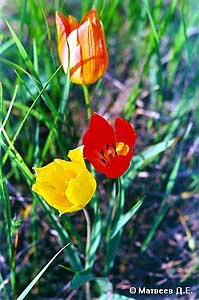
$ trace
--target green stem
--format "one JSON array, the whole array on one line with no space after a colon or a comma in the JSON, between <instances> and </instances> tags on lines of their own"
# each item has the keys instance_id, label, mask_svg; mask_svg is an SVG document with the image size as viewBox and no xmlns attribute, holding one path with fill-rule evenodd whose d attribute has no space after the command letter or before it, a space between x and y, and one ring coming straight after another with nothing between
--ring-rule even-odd
<instances>
[{"instance_id":1,"label":"green stem","mask_svg":"<svg viewBox=\"0 0 199 300\"><path fill-rule=\"evenodd\" d=\"M106 232L106 257L105 262L106 260L104 271L105 275L108 275L110 269L114 261L114 257L116 254L116 247L114 250L114 254L112 250L113 245L118 248L120 239L119 234L115 237L116 238L111 239L112 230L114 226L118 220L121 214L121 209L123 206L123 204L121 202L121 181L120 177L118 178L117 178L115 182L116 186L116 197L113 205L108 225ZM117 242L118 240L118 244L117 246Z\"/></svg>"},{"instance_id":2,"label":"green stem","mask_svg":"<svg viewBox=\"0 0 199 300\"><path fill-rule=\"evenodd\" d=\"M91 224L89 215L86 209L84 207L83 210L85 216L87 227L87 235L86 250L86 255L85 268L88 268L89 266L89 256L91 241Z\"/></svg>"},{"instance_id":3,"label":"green stem","mask_svg":"<svg viewBox=\"0 0 199 300\"><path fill-rule=\"evenodd\" d=\"M116 196L117 194L112 211L111 220L111 225L113 221L114 223L115 216L118 206L120 198L121 190L121 183L120 178L119 176L116 180Z\"/></svg>"},{"instance_id":4,"label":"green stem","mask_svg":"<svg viewBox=\"0 0 199 300\"><path fill-rule=\"evenodd\" d=\"M88 269L89 267L89 257L91 241L91 224L89 215L86 209L84 207L83 210L85 216L87 227L87 237L86 248L86 252L85 257L86 255L85 264L85 269ZM86 300L91 300L90 283L89 281L85 283L86 296Z\"/></svg>"},{"instance_id":5,"label":"green stem","mask_svg":"<svg viewBox=\"0 0 199 300\"><path fill-rule=\"evenodd\" d=\"M74 228L72 224L71 223L70 218L65 214L60 216L61 220L61 221L65 230L66 230L77 244L79 249L82 251L84 251L84 246L82 242L81 241L80 237L77 232Z\"/></svg>"},{"instance_id":6,"label":"green stem","mask_svg":"<svg viewBox=\"0 0 199 300\"><path fill-rule=\"evenodd\" d=\"M26 174L28 178L31 178L32 177L32 173L31 172L25 163L22 157L16 149L13 143L13 141L11 141L4 128L3 127L2 132L9 146L8 150L12 150L19 162L23 165L24 171ZM8 151L5 153L8 154L10 152Z\"/></svg>"},{"instance_id":7,"label":"green stem","mask_svg":"<svg viewBox=\"0 0 199 300\"><path fill-rule=\"evenodd\" d=\"M90 120L92 114L91 105L91 100L89 95L88 86L86 85L82 85L84 95L85 105L86 105L86 109L88 120Z\"/></svg>"}]
</instances>

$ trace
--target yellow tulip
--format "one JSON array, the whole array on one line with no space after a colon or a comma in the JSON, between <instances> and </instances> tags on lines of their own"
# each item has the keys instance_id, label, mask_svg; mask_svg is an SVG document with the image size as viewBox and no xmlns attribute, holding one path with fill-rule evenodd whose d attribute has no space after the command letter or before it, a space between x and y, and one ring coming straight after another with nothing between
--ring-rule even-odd
<instances>
[{"instance_id":1,"label":"yellow tulip","mask_svg":"<svg viewBox=\"0 0 199 300\"><path fill-rule=\"evenodd\" d=\"M32 186L33 191L42 196L47 203L51 206L59 210L61 214L68 212L72 212L77 211L85 207L92 197L96 189L96 182L93 176L86 167L83 157L82 152L82 148L80 147L73 150L70 150L68 156L70 159L70 161L60 160L62 159L56 159L52 162L45 166L40 168L35 168L36 174L36 183Z\"/></svg>"}]
</instances>

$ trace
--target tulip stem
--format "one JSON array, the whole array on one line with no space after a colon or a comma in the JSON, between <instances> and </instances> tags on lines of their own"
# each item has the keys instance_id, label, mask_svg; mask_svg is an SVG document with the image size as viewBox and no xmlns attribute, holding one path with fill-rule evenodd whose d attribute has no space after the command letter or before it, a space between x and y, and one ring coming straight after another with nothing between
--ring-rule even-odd
<instances>
[{"instance_id":1,"label":"tulip stem","mask_svg":"<svg viewBox=\"0 0 199 300\"><path fill-rule=\"evenodd\" d=\"M89 215L86 209L84 207L83 210L85 216L87 227L87 237L86 248L86 252L85 257L86 255L85 264L85 269L88 269L89 267L89 255L91 243L91 224ZM91 300L90 283L88 280L85 284L86 298L86 300Z\"/></svg>"},{"instance_id":2,"label":"tulip stem","mask_svg":"<svg viewBox=\"0 0 199 300\"><path fill-rule=\"evenodd\" d=\"M86 209L84 207L83 210L85 216L87 227L87 235L86 250L86 260L85 264L86 262L85 267L88 268L89 266L89 254L90 250L91 238L91 224L89 215Z\"/></svg>"},{"instance_id":3,"label":"tulip stem","mask_svg":"<svg viewBox=\"0 0 199 300\"><path fill-rule=\"evenodd\" d=\"M120 177L118 177L115 182L116 182L116 201L114 203L112 211L111 220L113 222L115 218L115 217L118 207L120 201L121 193L121 182Z\"/></svg>"},{"instance_id":4,"label":"tulip stem","mask_svg":"<svg viewBox=\"0 0 199 300\"><path fill-rule=\"evenodd\" d=\"M86 85L82 85L84 96L86 108L87 114L88 119L90 120L92 112L91 109L91 101L88 89L88 86Z\"/></svg>"},{"instance_id":5,"label":"tulip stem","mask_svg":"<svg viewBox=\"0 0 199 300\"><path fill-rule=\"evenodd\" d=\"M115 190L116 188L115 195L115 200L112 209L106 232L106 255L104 272L106 276L108 274L111 267L113 265L116 253L115 249L119 247L120 236L120 232L116 237L112 238L111 239L111 235L114 225L117 224L122 213L122 209L123 205L121 197L121 179L119 176L115 181ZM112 246L115 242L116 241L115 247L114 251L112 251Z\"/></svg>"}]
</instances>

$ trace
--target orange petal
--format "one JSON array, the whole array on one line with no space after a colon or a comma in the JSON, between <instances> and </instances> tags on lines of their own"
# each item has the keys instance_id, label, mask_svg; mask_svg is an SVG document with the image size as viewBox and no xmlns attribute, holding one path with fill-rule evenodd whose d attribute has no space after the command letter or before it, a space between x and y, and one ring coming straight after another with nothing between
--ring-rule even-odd
<instances>
[{"instance_id":1,"label":"orange petal","mask_svg":"<svg viewBox=\"0 0 199 300\"><path fill-rule=\"evenodd\" d=\"M58 53L61 64L64 65L64 70L66 74L68 67L68 52L67 37L74 29L78 28L79 24L73 16L69 16L67 19L65 16L58 12L57 11L55 17L57 30L58 40Z\"/></svg>"},{"instance_id":2,"label":"orange petal","mask_svg":"<svg viewBox=\"0 0 199 300\"><path fill-rule=\"evenodd\" d=\"M108 59L104 37L103 32L101 28L97 26L88 19L88 21L84 22L80 27L72 32L68 37L68 41L69 47L72 51L70 53L70 69L71 81L75 83L82 84L89 84L93 83L99 79L103 75L107 68L108 63Z\"/></svg>"},{"instance_id":3,"label":"orange petal","mask_svg":"<svg viewBox=\"0 0 199 300\"><path fill-rule=\"evenodd\" d=\"M96 9L94 8L92 9L86 13L83 19L82 20L81 25L85 22L89 20L94 24L98 26L99 26L99 20Z\"/></svg>"},{"instance_id":4,"label":"orange petal","mask_svg":"<svg viewBox=\"0 0 199 300\"><path fill-rule=\"evenodd\" d=\"M58 54L65 73L67 73L69 67L70 69L70 78L73 83L82 84L90 84L95 82L101 77L102 77L106 70L108 65L108 57L103 29L102 25L99 21L96 10L92 8L84 17L80 25L78 23L74 17L70 16L67 18L60 13L56 12L56 22L58 37Z\"/></svg>"}]
</instances>

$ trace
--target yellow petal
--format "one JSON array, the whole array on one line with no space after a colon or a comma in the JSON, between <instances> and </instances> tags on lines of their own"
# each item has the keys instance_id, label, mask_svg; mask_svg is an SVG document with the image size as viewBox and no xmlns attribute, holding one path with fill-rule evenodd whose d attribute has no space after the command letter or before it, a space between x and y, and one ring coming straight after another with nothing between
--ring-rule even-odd
<instances>
[{"instance_id":1,"label":"yellow petal","mask_svg":"<svg viewBox=\"0 0 199 300\"><path fill-rule=\"evenodd\" d=\"M91 199L96 189L96 183L95 179L91 173L87 170L81 172L78 176L70 181L67 188L66 192L66 196L69 200L72 203L81 209L86 206L86 205Z\"/></svg>"},{"instance_id":2,"label":"yellow petal","mask_svg":"<svg viewBox=\"0 0 199 300\"><path fill-rule=\"evenodd\" d=\"M71 162L63 161L65 160L55 159L54 162L50 163L46 166L41 168L35 168L36 173L37 175L36 182L33 186L32 189L46 200L47 203L60 211L66 210L71 204L66 197L65 192L67 188L70 179L76 177L79 171L79 168L75 166L71 166Z\"/></svg>"},{"instance_id":3,"label":"yellow petal","mask_svg":"<svg viewBox=\"0 0 199 300\"><path fill-rule=\"evenodd\" d=\"M57 166L57 170L59 173L59 169L60 171L60 173L55 177L59 180L57 181L63 181L64 179L64 182L69 180L74 177L76 177L78 173L82 170L83 166L78 163L69 161L67 161L59 159L55 159L54 162L55 162ZM58 167L58 165L61 169L61 170Z\"/></svg>"},{"instance_id":4,"label":"yellow petal","mask_svg":"<svg viewBox=\"0 0 199 300\"><path fill-rule=\"evenodd\" d=\"M68 156L71 160L73 162L75 162L81 165L83 167L81 168L86 168L86 167L83 157L83 146L79 146L81 147L78 147L74 149L69 151Z\"/></svg>"},{"instance_id":5,"label":"yellow petal","mask_svg":"<svg viewBox=\"0 0 199 300\"><path fill-rule=\"evenodd\" d=\"M71 207L71 204L68 200L65 195L65 188L64 190L62 186L62 190L57 189L52 187L48 182L41 182L37 181L33 186L32 188L34 192L35 192L44 198L47 203L51 206L59 210L60 212L67 211L68 208Z\"/></svg>"},{"instance_id":6,"label":"yellow petal","mask_svg":"<svg viewBox=\"0 0 199 300\"><path fill-rule=\"evenodd\" d=\"M56 159L51 163L41 168L35 168L36 174L37 174L36 181L32 188L35 192L42 196L49 205L59 210L60 213L71 212L79 210L83 208L91 199L96 188L96 183L94 178L91 173L87 169L83 157L83 147L79 147L69 151L68 157L72 160L70 161L65 161L60 159Z\"/></svg>"},{"instance_id":7,"label":"yellow petal","mask_svg":"<svg viewBox=\"0 0 199 300\"><path fill-rule=\"evenodd\" d=\"M48 182L53 186L58 184L62 187L64 185L66 181L76 176L79 171L79 168L71 167L71 163L67 161L59 159L55 159L54 161L45 166L41 168L34 168L38 178L40 182L45 181L43 182Z\"/></svg>"}]
</instances>

